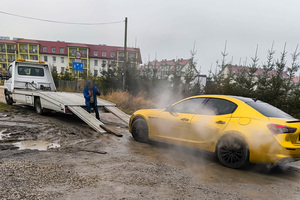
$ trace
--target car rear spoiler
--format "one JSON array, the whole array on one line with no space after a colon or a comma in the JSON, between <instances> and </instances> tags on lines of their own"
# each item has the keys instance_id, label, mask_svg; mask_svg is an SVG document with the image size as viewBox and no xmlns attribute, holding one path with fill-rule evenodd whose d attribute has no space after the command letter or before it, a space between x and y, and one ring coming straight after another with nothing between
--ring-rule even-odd
<instances>
[{"instance_id":1,"label":"car rear spoiler","mask_svg":"<svg viewBox=\"0 0 300 200\"><path fill-rule=\"evenodd\" d=\"M286 121L286 123L300 123L300 120L294 120L292 121Z\"/></svg>"}]
</instances>

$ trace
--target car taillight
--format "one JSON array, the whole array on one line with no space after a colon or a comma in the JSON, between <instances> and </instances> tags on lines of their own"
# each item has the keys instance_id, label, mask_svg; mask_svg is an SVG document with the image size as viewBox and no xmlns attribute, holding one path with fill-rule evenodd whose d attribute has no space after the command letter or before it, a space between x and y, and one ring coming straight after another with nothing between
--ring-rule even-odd
<instances>
[{"instance_id":1,"label":"car taillight","mask_svg":"<svg viewBox=\"0 0 300 200\"><path fill-rule=\"evenodd\" d=\"M267 125L270 131L274 134L290 133L295 133L297 130L297 128L290 127L282 125L274 124L270 124L268 125Z\"/></svg>"}]
</instances>

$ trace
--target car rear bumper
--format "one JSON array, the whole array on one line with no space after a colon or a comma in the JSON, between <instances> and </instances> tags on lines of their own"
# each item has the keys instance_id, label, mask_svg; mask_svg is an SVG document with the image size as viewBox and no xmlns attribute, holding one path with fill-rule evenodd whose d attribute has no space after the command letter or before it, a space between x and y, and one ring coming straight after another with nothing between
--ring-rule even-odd
<instances>
[{"instance_id":1,"label":"car rear bumper","mask_svg":"<svg viewBox=\"0 0 300 200\"><path fill-rule=\"evenodd\" d=\"M273 147L268 149L264 148L262 151L262 149L259 151L250 151L250 162L259 163L286 163L290 162L299 161L300 159L300 146L295 146L292 148L285 148L280 145L276 145L276 148Z\"/></svg>"}]
</instances>

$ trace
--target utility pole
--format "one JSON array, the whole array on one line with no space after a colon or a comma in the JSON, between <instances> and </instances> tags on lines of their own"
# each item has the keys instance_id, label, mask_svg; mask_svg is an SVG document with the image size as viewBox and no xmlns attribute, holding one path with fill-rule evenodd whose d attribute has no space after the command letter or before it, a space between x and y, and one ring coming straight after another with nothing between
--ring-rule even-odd
<instances>
[{"instance_id":1,"label":"utility pole","mask_svg":"<svg viewBox=\"0 0 300 200\"><path fill-rule=\"evenodd\" d=\"M127 25L128 21L126 16L125 19L125 29L124 44L124 58L123 73L123 91L127 90L126 89L126 79L127 63Z\"/></svg>"}]
</instances>

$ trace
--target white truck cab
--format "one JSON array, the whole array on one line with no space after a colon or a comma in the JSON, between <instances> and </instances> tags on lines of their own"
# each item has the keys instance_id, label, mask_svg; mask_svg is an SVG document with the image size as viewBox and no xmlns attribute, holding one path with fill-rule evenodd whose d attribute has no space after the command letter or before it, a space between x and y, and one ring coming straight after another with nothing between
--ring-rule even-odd
<instances>
[{"instance_id":1,"label":"white truck cab","mask_svg":"<svg viewBox=\"0 0 300 200\"><path fill-rule=\"evenodd\" d=\"M7 76L5 77L4 86L5 97L7 104L13 104L14 102L25 103L29 103L33 104L27 96L15 94L15 90L21 90L25 92L34 91L56 91L54 80L53 80L49 66L43 61L37 61L29 60L19 59L13 62L9 66Z\"/></svg>"}]
</instances>

